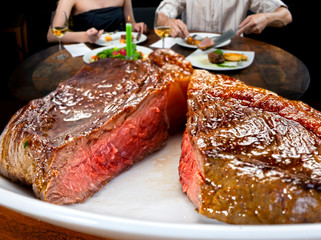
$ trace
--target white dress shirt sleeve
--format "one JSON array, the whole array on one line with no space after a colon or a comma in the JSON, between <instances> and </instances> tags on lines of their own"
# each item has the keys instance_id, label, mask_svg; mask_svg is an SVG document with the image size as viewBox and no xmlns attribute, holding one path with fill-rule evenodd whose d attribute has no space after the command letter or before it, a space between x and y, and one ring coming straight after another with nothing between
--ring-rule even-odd
<instances>
[{"instance_id":1,"label":"white dress shirt sleeve","mask_svg":"<svg viewBox=\"0 0 321 240\"><path fill-rule=\"evenodd\" d=\"M249 2L251 2L250 9L252 11L255 13L272 12L273 12L280 7L288 7L280 0L253 0Z\"/></svg>"},{"instance_id":2,"label":"white dress shirt sleeve","mask_svg":"<svg viewBox=\"0 0 321 240\"><path fill-rule=\"evenodd\" d=\"M160 4L156 11L158 11L164 13L167 17L171 18L175 18L181 14L186 8L186 0L163 0Z\"/></svg>"}]
</instances>

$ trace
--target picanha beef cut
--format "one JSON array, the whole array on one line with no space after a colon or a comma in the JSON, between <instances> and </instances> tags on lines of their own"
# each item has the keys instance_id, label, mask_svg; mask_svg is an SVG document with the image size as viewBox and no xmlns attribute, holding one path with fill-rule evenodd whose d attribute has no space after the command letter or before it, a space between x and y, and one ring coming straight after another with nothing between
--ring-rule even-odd
<instances>
[{"instance_id":1,"label":"picanha beef cut","mask_svg":"<svg viewBox=\"0 0 321 240\"><path fill-rule=\"evenodd\" d=\"M150 154L163 146L167 138L168 121L166 111L169 84L177 79L191 74L193 70L189 62L180 55L168 50L158 50L151 54L147 61L126 61L114 58L104 59L85 66L72 78L59 85L57 89L43 98L34 100L22 108L13 116L1 135L0 144L0 170L1 174L14 180L31 186L37 197L45 201L57 204L68 204L84 201L100 189L113 178Z\"/></svg>"},{"instance_id":2,"label":"picanha beef cut","mask_svg":"<svg viewBox=\"0 0 321 240\"><path fill-rule=\"evenodd\" d=\"M321 217L321 113L299 101L293 101L287 100L267 90L248 86L238 80L221 75L217 75L201 70L195 70L188 87L188 103L187 124L182 143L182 151L179 167L180 179L184 191L200 213L210 218L214 218L220 221L235 224L274 224L320 222Z\"/></svg>"}]
</instances>

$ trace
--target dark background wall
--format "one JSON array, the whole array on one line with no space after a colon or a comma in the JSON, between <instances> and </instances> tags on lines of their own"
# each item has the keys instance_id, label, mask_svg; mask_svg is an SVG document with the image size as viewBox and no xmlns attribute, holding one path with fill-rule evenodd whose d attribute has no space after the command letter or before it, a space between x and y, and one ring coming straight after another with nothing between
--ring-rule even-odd
<instances>
[{"instance_id":1,"label":"dark background wall","mask_svg":"<svg viewBox=\"0 0 321 240\"><path fill-rule=\"evenodd\" d=\"M317 20L316 7L309 5L304 1L294 0L283 0L288 5L293 17L293 22L283 29L269 28L265 29L263 33L259 35L247 35L249 37L268 42L284 49L296 56L307 66L310 72L311 82L310 86L308 90L301 100L309 104L319 110L321 110L321 97L318 91L319 84L317 74L318 63L317 58L320 47L316 40L318 39L319 20ZM51 11L55 9L57 0L10 0L2 3L0 18L0 22L5 22L11 16L18 12L24 13L27 19L27 25L29 49L27 57L40 50L48 47L49 45L46 40L46 36L49 25ZM16 67L19 63L13 34L1 33L0 39L2 59L0 83L0 111L8 111L13 113L19 108L21 103L12 97L8 88L8 79ZM160 4L160 0L132 0L133 8L156 7ZM4 123L8 120L1 118ZM139 20L139 15L135 17ZM313 2L309 1L310 5ZM2 129L1 122L0 127Z\"/></svg>"},{"instance_id":2,"label":"dark background wall","mask_svg":"<svg viewBox=\"0 0 321 240\"><path fill-rule=\"evenodd\" d=\"M246 36L270 43L279 47L291 53L300 59L307 67L310 73L311 82L307 92L299 99L321 111L321 96L318 92L320 88L320 84L319 77L317 77L317 73L319 62L316 57L320 54L318 35L315 30L320 22L317 18L320 13L317 12L317 6L311 5L312 1L292 0L283 0L288 6L293 18L293 22L284 28L267 28L259 35L253 35Z\"/></svg>"}]
</instances>

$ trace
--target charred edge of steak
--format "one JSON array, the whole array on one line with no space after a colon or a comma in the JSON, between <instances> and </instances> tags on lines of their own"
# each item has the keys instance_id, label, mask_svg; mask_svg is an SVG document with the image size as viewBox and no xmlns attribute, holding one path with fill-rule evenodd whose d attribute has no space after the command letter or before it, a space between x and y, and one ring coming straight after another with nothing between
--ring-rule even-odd
<instances>
[{"instance_id":1,"label":"charred edge of steak","mask_svg":"<svg viewBox=\"0 0 321 240\"><path fill-rule=\"evenodd\" d=\"M176 77L174 79L185 77L190 77L194 70L191 64L188 60L185 59L185 57L171 50L165 49L159 49L156 51L152 52L149 56L150 61L154 64L158 65L160 67L164 67L164 71L169 72L172 76Z\"/></svg>"},{"instance_id":2,"label":"charred edge of steak","mask_svg":"<svg viewBox=\"0 0 321 240\"><path fill-rule=\"evenodd\" d=\"M275 112L288 119L296 121L306 128L314 132L319 137L321 137L321 113L301 101L287 100L270 91L261 88L248 86L236 79L226 76L217 74L213 76L206 71L198 70L193 77L193 81L188 88L208 92L213 96L226 99L233 98L241 100L240 104L247 106L260 108L266 111ZM202 86L203 90L199 89L200 81L208 81L217 86L216 87L210 86Z\"/></svg>"},{"instance_id":3,"label":"charred edge of steak","mask_svg":"<svg viewBox=\"0 0 321 240\"><path fill-rule=\"evenodd\" d=\"M321 168L319 151L321 143L318 133L310 130L317 129L320 125L318 117L320 113L299 102L287 100L263 89L248 87L239 81L220 75L213 75L205 71L194 71L188 90L188 119L186 133L182 146L182 155L180 165L180 173L183 189L198 209L201 214L225 222L237 224L255 224L321 222L321 207L320 194ZM202 181L195 182L193 176L200 172ZM189 161L193 162L188 166Z\"/></svg>"}]
</instances>

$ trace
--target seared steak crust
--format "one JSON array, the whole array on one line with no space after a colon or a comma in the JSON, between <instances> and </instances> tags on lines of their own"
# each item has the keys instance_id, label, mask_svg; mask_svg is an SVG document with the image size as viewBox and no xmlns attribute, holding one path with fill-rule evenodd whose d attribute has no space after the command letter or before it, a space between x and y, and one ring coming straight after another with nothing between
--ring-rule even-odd
<instances>
[{"instance_id":1,"label":"seared steak crust","mask_svg":"<svg viewBox=\"0 0 321 240\"><path fill-rule=\"evenodd\" d=\"M182 144L182 152L179 169L183 189L202 215L225 222L236 224L263 224L321 222L321 158L320 154L321 136L321 114L317 111L299 101L290 101L264 89L247 86L240 81L221 75L215 75L205 71L195 70L190 82L188 90L188 121Z\"/></svg>"},{"instance_id":2,"label":"seared steak crust","mask_svg":"<svg viewBox=\"0 0 321 240\"><path fill-rule=\"evenodd\" d=\"M125 61L118 59L104 59L85 66L72 78L59 85L57 89L42 99L33 100L14 115L2 133L0 141L0 173L12 179L32 186L37 197L46 201L58 204L66 204L84 201L117 175L127 169L147 155L161 148L168 136L167 132L168 124L166 113L168 87L175 77L191 73L192 67L179 55L171 51L160 50L153 53L147 61ZM163 61L167 58L171 59L170 65ZM181 73L173 76L176 71Z\"/></svg>"}]
</instances>

